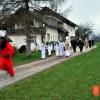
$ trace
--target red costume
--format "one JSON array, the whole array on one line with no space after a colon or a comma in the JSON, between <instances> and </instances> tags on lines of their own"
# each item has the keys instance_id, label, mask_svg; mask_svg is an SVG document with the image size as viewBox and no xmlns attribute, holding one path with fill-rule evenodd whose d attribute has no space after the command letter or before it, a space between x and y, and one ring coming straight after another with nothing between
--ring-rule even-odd
<instances>
[{"instance_id":1,"label":"red costume","mask_svg":"<svg viewBox=\"0 0 100 100\"><path fill-rule=\"evenodd\" d=\"M12 57L14 53L14 49L11 44L7 41L6 45L5 45L4 49L0 49L0 70L2 70L9 71L7 72L11 75L9 76L14 76L14 71L12 61Z\"/></svg>"}]
</instances>

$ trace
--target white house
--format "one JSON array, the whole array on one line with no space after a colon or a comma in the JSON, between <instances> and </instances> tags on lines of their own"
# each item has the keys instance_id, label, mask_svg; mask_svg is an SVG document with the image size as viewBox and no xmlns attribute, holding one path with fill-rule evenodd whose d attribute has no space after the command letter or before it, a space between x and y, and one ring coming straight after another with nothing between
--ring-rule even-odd
<instances>
[{"instance_id":1,"label":"white house","mask_svg":"<svg viewBox=\"0 0 100 100\"><path fill-rule=\"evenodd\" d=\"M27 32L26 28L26 24L28 23L25 22L27 17L24 12L25 12L25 9L23 8L21 8L17 10L14 14L10 16L5 24L6 26L7 24L7 31L8 35L13 42L12 43L13 45L19 49L22 45L26 45L26 30ZM31 37L31 50L33 51L36 47L36 46L39 48L39 46L40 46L42 41L43 41L45 37L45 32L46 34L45 30L43 21L42 21L36 17L32 15L30 17L29 15L30 28L29 32ZM38 46L36 45L37 44L38 44Z\"/></svg>"},{"instance_id":2,"label":"white house","mask_svg":"<svg viewBox=\"0 0 100 100\"><path fill-rule=\"evenodd\" d=\"M67 35L71 36L75 36L75 27L78 26L74 23L70 21L61 15L55 12L47 7L42 7L44 8L39 11L35 11L35 14L33 18L33 16L34 13L30 11L30 14L32 14L32 16L29 17L29 21L31 26L30 31L31 39L32 41L31 46L31 50L34 50L35 48L40 46L43 41L46 42L53 41L64 40ZM24 12L25 12L25 9L23 8L18 9L15 13L15 14L10 16L5 24L7 25L7 29L8 35L11 39L13 41L12 44L18 48L19 48L23 45L26 45L26 25L25 21L27 17L24 16L26 16Z\"/></svg>"},{"instance_id":3,"label":"white house","mask_svg":"<svg viewBox=\"0 0 100 100\"><path fill-rule=\"evenodd\" d=\"M46 29L46 35L47 35L52 38L49 39L52 41L62 39L64 39L66 35L73 36L75 36L75 29L77 26L77 25L69 20L58 13L57 13L49 8L48 7L44 7L43 9L39 11L39 14L44 17L41 17L41 21L42 20L46 23L47 23L48 28L47 26Z\"/></svg>"}]
</instances>

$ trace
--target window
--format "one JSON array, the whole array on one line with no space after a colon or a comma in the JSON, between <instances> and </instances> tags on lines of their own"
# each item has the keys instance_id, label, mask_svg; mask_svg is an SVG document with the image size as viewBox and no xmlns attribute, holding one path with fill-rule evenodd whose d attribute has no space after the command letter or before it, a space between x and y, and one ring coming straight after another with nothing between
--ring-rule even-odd
<instances>
[{"instance_id":1,"label":"window","mask_svg":"<svg viewBox=\"0 0 100 100\"><path fill-rule=\"evenodd\" d=\"M31 42L36 43L36 36L31 36Z\"/></svg>"},{"instance_id":2,"label":"window","mask_svg":"<svg viewBox=\"0 0 100 100\"><path fill-rule=\"evenodd\" d=\"M19 23L15 24L15 29L22 29L23 27L24 26L20 23L21 24L17 24Z\"/></svg>"}]
</instances>

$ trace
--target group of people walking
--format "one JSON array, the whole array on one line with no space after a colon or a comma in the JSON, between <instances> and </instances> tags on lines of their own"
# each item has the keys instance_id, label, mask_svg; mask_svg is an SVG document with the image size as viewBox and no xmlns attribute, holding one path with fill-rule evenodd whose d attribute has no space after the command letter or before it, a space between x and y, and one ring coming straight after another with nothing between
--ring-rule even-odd
<instances>
[{"instance_id":1,"label":"group of people walking","mask_svg":"<svg viewBox=\"0 0 100 100\"><path fill-rule=\"evenodd\" d=\"M90 48L94 45L94 41L92 40L88 40L87 38L85 39L81 38L77 39L76 38L72 39L71 40L69 36L66 36L66 37L65 41L59 41L54 43L50 43L50 42L46 44L43 42L41 45L41 59L45 59L46 57L51 56L54 51L55 53L57 58L62 57L69 57L73 54L72 53L76 52L76 49L78 45L81 53L83 50L83 46L85 46L86 50L89 46ZM5 37L0 37L0 70L2 70L7 71L10 75L11 77L14 76L15 73L13 68L12 57L14 53L14 49L13 47Z\"/></svg>"},{"instance_id":2,"label":"group of people walking","mask_svg":"<svg viewBox=\"0 0 100 100\"><path fill-rule=\"evenodd\" d=\"M91 48L94 44L93 40L88 40L87 38L83 39L85 38L81 38L77 39L77 38L70 39L69 35L68 37L67 35L65 41L59 41L54 43L50 43L50 42L47 44L46 44L43 42L41 46L41 59L45 59L46 57L51 56L53 50L54 52L55 50L56 57L70 57L74 52L75 54L77 46L79 47L81 53L83 51L83 47L85 47L87 50L87 48Z\"/></svg>"},{"instance_id":3,"label":"group of people walking","mask_svg":"<svg viewBox=\"0 0 100 100\"><path fill-rule=\"evenodd\" d=\"M70 50L71 46L70 39L71 38L67 37L65 42L63 41L56 42L54 43L50 43L50 42L46 44L44 43L42 43L41 48L41 58L44 59L48 56L51 56L53 50L54 52L55 50L55 53L57 57L61 57L66 56L67 57L71 56L71 51Z\"/></svg>"}]
</instances>

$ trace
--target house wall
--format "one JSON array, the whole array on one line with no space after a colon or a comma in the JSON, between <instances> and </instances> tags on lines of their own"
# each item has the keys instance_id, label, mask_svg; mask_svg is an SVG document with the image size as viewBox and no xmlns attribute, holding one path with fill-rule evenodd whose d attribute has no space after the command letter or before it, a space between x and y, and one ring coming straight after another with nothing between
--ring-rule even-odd
<instances>
[{"instance_id":1,"label":"house wall","mask_svg":"<svg viewBox=\"0 0 100 100\"><path fill-rule=\"evenodd\" d=\"M15 29L23 29L25 27L20 23L16 23L15 25Z\"/></svg>"},{"instance_id":2,"label":"house wall","mask_svg":"<svg viewBox=\"0 0 100 100\"><path fill-rule=\"evenodd\" d=\"M71 26L66 24L65 22L63 26L69 33L69 36L75 36L75 28Z\"/></svg>"},{"instance_id":3,"label":"house wall","mask_svg":"<svg viewBox=\"0 0 100 100\"><path fill-rule=\"evenodd\" d=\"M34 19L33 22L34 20L34 27L40 28L38 27L43 27L43 23L38 20Z\"/></svg>"},{"instance_id":4,"label":"house wall","mask_svg":"<svg viewBox=\"0 0 100 100\"><path fill-rule=\"evenodd\" d=\"M75 28L71 26L70 27L69 24L67 29L69 33L69 36L75 36Z\"/></svg>"},{"instance_id":5,"label":"house wall","mask_svg":"<svg viewBox=\"0 0 100 100\"><path fill-rule=\"evenodd\" d=\"M11 35L10 37L9 35L10 39L14 42L11 42L13 46L17 47L19 49L22 45L26 45L26 41L25 43L26 40L26 36L24 35ZM35 43L31 43L31 50L33 51L35 48L39 49L40 48L41 40L41 35L36 35L36 41L37 45L36 47Z\"/></svg>"},{"instance_id":6,"label":"house wall","mask_svg":"<svg viewBox=\"0 0 100 100\"><path fill-rule=\"evenodd\" d=\"M46 28L46 32L47 34L45 36L45 40L46 42L51 41L58 41L58 30L53 28L47 27ZM50 38L48 39L47 33L48 35L49 33ZM49 41L49 39L50 39L50 40Z\"/></svg>"},{"instance_id":7,"label":"house wall","mask_svg":"<svg viewBox=\"0 0 100 100\"><path fill-rule=\"evenodd\" d=\"M65 23L63 23L63 26L66 30L68 27L69 26Z\"/></svg>"}]
</instances>

